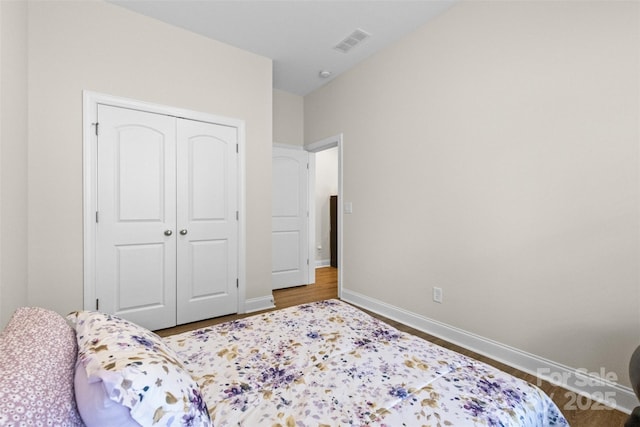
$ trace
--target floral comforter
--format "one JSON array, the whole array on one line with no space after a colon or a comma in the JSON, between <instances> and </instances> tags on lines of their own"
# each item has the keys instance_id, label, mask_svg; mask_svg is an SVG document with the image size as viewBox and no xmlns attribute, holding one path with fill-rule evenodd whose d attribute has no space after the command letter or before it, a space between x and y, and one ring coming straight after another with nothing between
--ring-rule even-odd
<instances>
[{"instance_id":1,"label":"floral comforter","mask_svg":"<svg viewBox=\"0 0 640 427\"><path fill-rule=\"evenodd\" d=\"M337 299L283 309L166 338L166 342L176 351L200 386L215 426L315 426L566 426L567 422L547 395L534 386L483 363L402 332Z\"/></svg>"}]
</instances>

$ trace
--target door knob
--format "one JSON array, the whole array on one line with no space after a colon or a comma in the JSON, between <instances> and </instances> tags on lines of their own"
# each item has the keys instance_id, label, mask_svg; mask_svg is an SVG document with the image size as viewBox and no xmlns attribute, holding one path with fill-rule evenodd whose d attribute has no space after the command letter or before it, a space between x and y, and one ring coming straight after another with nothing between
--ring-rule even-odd
<instances>
[{"instance_id":1,"label":"door knob","mask_svg":"<svg viewBox=\"0 0 640 427\"><path fill-rule=\"evenodd\" d=\"M185 235L187 235L188 231L185 229L181 229L179 233L184 236Z\"/></svg>"},{"instance_id":2,"label":"door knob","mask_svg":"<svg viewBox=\"0 0 640 427\"><path fill-rule=\"evenodd\" d=\"M165 230L164 233L165 236L171 236L172 234L172 230Z\"/></svg>"}]
</instances>

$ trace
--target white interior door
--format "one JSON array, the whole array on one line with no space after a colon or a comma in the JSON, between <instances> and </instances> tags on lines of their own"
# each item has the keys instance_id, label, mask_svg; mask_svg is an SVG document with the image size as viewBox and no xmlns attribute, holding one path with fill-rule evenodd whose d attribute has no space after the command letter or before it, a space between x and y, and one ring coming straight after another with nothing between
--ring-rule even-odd
<instances>
[{"instance_id":1,"label":"white interior door","mask_svg":"<svg viewBox=\"0 0 640 427\"><path fill-rule=\"evenodd\" d=\"M272 188L272 287L276 289L306 284L309 276L308 221L308 154L305 150L273 147Z\"/></svg>"},{"instance_id":2,"label":"white interior door","mask_svg":"<svg viewBox=\"0 0 640 427\"><path fill-rule=\"evenodd\" d=\"M177 126L177 159L178 191L177 236L178 254L177 323L180 324L238 312L238 228L237 211L238 207L237 174L237 128L189 120L179 120Z\"/></svg>"},{"instance_id":3,"label":"white interior door","mask_svg":"<svg viewBox=\"0 0 640 427\"><path fill-rule=\"evenodd\" d=\"M176 232L175 118L122 108L98 105L98 118L100 125L97 148L98 174L98 196L96 218L96 304L101 311L119 315L151 329L159 329L175 325L176 313Z\"/></svg>"}]
</instances>

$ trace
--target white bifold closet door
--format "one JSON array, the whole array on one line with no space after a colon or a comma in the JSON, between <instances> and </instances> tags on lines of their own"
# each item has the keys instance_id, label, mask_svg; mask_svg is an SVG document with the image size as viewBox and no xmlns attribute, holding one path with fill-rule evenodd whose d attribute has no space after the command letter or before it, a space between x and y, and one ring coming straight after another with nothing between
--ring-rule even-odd
<instances>
[{"instance_id":1,"label":"white bifold closet door","mask_svg":"<svg viewBox=\"0 0 640 427\"><path fill-rule=\"evenodd\" d=\"M151 329L160 329L203 319L237 312L238 231L237 212L237 128L110 106L98 105L98 206L96 230L96 298L100 311L116 314Z\"/></svg>"}]
</instances>

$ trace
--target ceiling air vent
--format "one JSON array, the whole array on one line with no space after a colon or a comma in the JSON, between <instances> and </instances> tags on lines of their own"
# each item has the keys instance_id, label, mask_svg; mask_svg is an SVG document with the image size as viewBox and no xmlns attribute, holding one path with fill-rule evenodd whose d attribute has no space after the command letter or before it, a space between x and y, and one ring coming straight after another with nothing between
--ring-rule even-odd
<instances>
[{"instance_id":1,"label":"ceiling air vent","mask_svg":"<svg viewBox=\"0 0 640 427\"><path fill-rule=\"evenodd\" d=\"M343 53L346 53L354 47L372 35L361 29L357 29L347 37L337 44L337 45L333 48Z\"/></svg>"}]
</instances>

